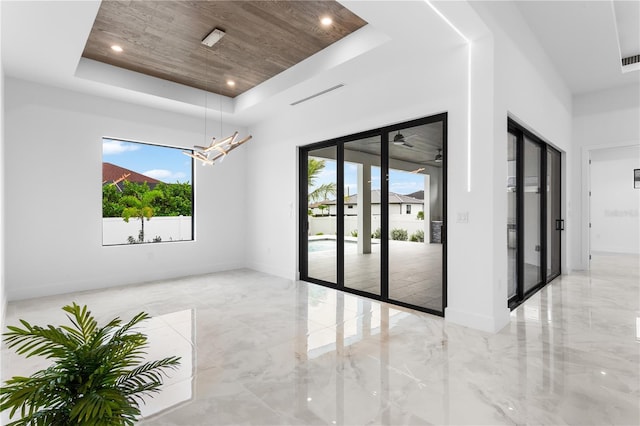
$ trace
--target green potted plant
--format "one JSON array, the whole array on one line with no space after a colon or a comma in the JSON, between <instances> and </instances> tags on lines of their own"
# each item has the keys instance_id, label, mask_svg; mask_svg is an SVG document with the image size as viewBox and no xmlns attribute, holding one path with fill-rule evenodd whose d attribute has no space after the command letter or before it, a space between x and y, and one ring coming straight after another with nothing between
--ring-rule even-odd
<instances>
[{"instance_id":1,"label":"green potted plant","mask_svg":"<svg viewBox=\"0 0 640 426\"><path fill-rule=\"evenodd\" d=\"M133 425L140 414L139 404L148 396L159 391L168 370L176 369L180 362L180 357L170 357L155 361L142 363L147 345L147 336L135 330L135 326L151 317L142 311L125 324L117 317L101 328L86 306L81 307L74 303L63 307L72 325L55 327L51 325L44 327L32 325L21 319L22 327L10 326L3 337L9 348L16 348L16 352L27 357L40 356L54 360L51 366L28 377L14 377L8 380L0 390L0 411L11 409L10 418L19 413L20 420L14 421L6 426L47 425L85 425L90 426L115 425Z\"/></svg>"}]
</instances>

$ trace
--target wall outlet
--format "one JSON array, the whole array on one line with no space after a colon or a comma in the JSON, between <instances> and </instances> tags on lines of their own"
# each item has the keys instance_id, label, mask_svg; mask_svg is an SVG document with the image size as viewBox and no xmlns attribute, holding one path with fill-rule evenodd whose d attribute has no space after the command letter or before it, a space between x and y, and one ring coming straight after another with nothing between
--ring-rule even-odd
<instances>
[{"instance_id":1,"label":"wall outlet","mask_svg":"<svg viewBox=\"0 0 640 426\"><path fill-rule=\"evenodd\" d=\"M465 212L458 212L457 215L456 222L459 223L468 223L469 221L469 212L467 211L463 211Z\"/></svg>"}]
</instances>

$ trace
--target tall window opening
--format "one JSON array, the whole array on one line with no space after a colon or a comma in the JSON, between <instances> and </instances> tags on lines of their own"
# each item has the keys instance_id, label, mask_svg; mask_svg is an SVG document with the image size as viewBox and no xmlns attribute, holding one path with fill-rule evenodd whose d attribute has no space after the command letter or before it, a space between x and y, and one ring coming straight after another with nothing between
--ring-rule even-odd
<instances>
[{"instance_id":1,"label":"tall window opening","mask_svg":"<svg viewBox=\"0 0 640 426\"><path fill-rule=\"evenodd\" d=\"M103 245L116 245L187 241L194 239L193 224L193 160L182 153L183 149L108 138L103 138L102 143L103 152L102 173L102 203Z\"/></svg>"}]
</instances>

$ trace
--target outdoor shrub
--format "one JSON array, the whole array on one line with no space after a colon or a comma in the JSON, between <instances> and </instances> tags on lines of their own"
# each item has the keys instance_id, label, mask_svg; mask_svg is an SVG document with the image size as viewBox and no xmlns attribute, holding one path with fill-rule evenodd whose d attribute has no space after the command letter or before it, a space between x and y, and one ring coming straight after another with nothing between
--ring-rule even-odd
<instances>
[{"instance_id":1,"label":"outdoor shrub","mask_svg":"<svg viewBox=\"0 0 640 426\"><path fill-rule=\"evenodd\" d=\"M358 235L358 230L356 229L357 230L352 230L351 232L351 236L353 237L357 237Z\"/></svg>"},{"instance_id":2,"label":"outdoor shrub","mask_svg":"<svg viewBox=\"0 0 640 426\"><path fill-rule=\"evenodd\" d=\"M422 230L418 230L410 236L410 241L417 242L424 242L424 231Z\"/></svg>"},{"instance_id":3,"label":"outdoor shrub","mask_svg":"<svg viewBox=\"0 0 640 426\"><path fill-rule=\"evenodd\" d=\"M420 220L424 220L424 211L419 211L417 214L417 219Z\"/></svg>"},{"instance_id":4,"label":"outdoor shrub","mask_svg":"<svg viewBox=\"0 0 640 426\"><path fill-rule=\"evenodd\" d=\"M319 232L315 234L319 236L324 235L324 233L323 232Z\"/></svg>"},{"instance_id":5,"label":"outdoor shrub","mask_svg":"<svg viewBox=\"0 0 640 426\"><path fill-rule=\"evenodd\" d=\"M372 234L372 238L376 239L380 239L381 237L381 228L377 228L375 232Z\"/></svg>"},{"instance_id":6,"label":"outdoor shrub","mask_svg":"<svg viewBox=\"0 0 640 426\"><path fill-rule=\"evenodd\" d=\"M406 231L408 230L395 228L391 231L390 235L392 240L407 241L408 237L408 232Z\"/></svg>"}]
</instances>

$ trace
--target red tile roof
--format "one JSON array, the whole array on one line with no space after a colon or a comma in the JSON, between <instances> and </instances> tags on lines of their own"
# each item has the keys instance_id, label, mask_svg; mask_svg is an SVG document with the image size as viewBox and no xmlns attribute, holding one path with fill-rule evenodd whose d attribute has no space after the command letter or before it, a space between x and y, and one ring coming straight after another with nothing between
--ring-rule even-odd
<instances>
[{"instance_id":1,"label":"red tile roof","mask_svg":"<svg viewBox=\"0 0 640 426\"><path fill-rule=\"evenodd\" d=\"M124 180L134 183L142 183L146 182L149 184L157 184L162 182L160 181L136 172L107 162L103 162L102 178L103 184L116 181L129 173L129 176Z\"/></svg>"}]
</instances>

